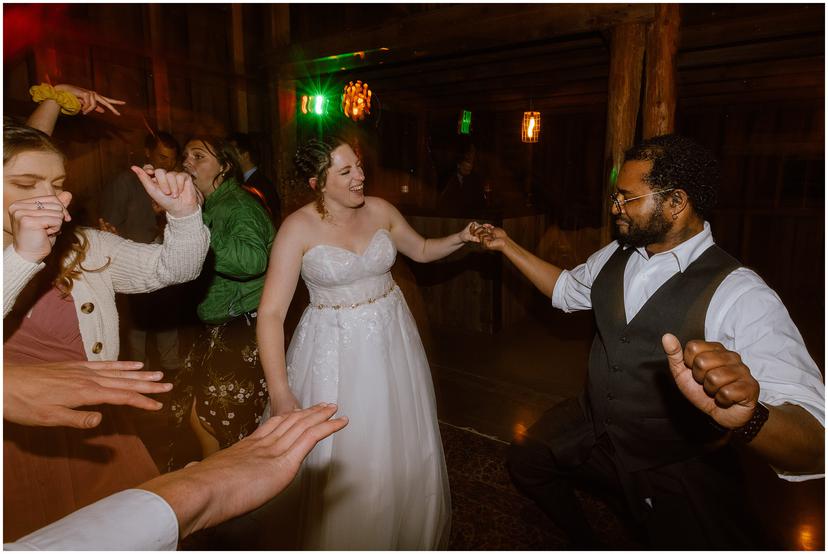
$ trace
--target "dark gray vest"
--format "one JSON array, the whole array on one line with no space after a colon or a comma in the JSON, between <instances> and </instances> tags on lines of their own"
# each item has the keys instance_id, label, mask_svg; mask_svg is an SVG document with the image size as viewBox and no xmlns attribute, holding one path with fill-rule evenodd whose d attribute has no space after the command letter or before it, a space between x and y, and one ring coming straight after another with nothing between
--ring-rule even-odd
<instances>
[{"instance_id":1,"label":"dark gray vest","mask_svg":"<svg viewBox=\"0 0 828 554\"><path fill-rule=\"evenodd\" d=\"M587 385L583 401L594 426L596 437L608 433L621 463L627 471L636 471L686 459L702 453L704 445L719 436L710 418L691 405L679 391L672 377L661 342L662 334L669 332L677 336L683 347L689 340L704 339L704 322L710 300L723 279L741 264L717 246L713 245L682 272L677 273L660 287L627 325L624 302L624 270L634 248L619 248L610 258L593 283L591 297L597 328L590 355Z\"/></svg>"}]
</instances>

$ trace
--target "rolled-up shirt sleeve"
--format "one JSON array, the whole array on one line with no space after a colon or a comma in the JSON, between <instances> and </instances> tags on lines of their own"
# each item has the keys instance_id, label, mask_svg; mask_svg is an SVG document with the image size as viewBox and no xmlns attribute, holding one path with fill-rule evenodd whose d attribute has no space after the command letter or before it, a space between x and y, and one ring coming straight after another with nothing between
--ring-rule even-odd
<instances>
[{"instance_id":1,"label":"rolled-up shirt sleeve","mask_svg":"<svg viewBox=\"0 0 828 554\"><path fill-rule=\"evenodd\" d=\"M825 428L825 388L822 374L807 349L800 333L778 295L754 272L746 268L739 268L724 280L712 298L705 333L709 339L720 342L729 350L736 351L760 385L760 402L776 407L786 403L800 406L814 417ZM779 477L791 481L799 481L820 478L825 474L796 474L775 469Z\"/></svg>"},{"instance_id":2,"label":"rolled-up shirt sleeve","mask_svg":"<svg viewBox=\"0 0 828 554\"><path fill-rule=\"evenodd\" d=\"M68 550L79 551L102 550L176 550L179 532L176 514L165 500L154 493L138 489L130 489L112 495L79 510L12 543L4 544L4 550Z\"/></svg>"},{"instance_id":3,"label":"rolled-up shirt sleeve","mask_svg":"<svg viewBox=\"0 0 828 554\"><path fill-rule=\"evenodd\" d=\"M591 292L592 284L600 271L608 260L617 249L619 244L615 241L612 242L589 257L587 261L571 270L564 270L558 278L551 297L552 306L568 313L575 311L591 309Z\"/></svg>"}]
</instances>

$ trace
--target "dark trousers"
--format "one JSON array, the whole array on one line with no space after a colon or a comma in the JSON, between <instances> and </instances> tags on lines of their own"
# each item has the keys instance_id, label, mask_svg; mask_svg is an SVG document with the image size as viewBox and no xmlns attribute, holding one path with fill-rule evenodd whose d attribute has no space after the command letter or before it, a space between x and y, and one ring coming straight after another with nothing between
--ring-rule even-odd
<instances>
[{"instance_id":1,"label":"dark trousers","mask_svg":"<svg viewBox=\"0 0 828 554\"><path fill-rule=\"evenodd\" d=\"M610 494L653 548L669 550L740 549L762 549L762 541L755 535L756 527L751 524L741 501L745 498L736 460L729 449L656 468L633 472L625 471L607 434L595 438L593 428L576 399L570 399L561 403L544 413L525 435L511 445L508 456L509 472L516 487L535 502L570 538L575 548L600 547L575 494L576 484Z\"/></svg>"}]
</instances>

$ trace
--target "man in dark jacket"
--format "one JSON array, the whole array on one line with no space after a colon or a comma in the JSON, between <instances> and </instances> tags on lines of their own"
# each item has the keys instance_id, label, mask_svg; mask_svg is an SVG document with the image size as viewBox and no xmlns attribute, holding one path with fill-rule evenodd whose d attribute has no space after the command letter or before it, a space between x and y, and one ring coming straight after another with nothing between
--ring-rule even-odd
<instances>
[{"instance_id":1,"label":"man in dark jacket","mask_svg":"<svg viewBox=\"0 0 828 554\"><path fill-rule=\"evenodd\" d=\"M256 146L248 134L235 133L228 139L236 151L238 160L244 177L242 187L254 196L267 209L276 227L281 223L281 202L276 188L273 183L258 167L259 157Z\"/></svg>"}]
</instances>

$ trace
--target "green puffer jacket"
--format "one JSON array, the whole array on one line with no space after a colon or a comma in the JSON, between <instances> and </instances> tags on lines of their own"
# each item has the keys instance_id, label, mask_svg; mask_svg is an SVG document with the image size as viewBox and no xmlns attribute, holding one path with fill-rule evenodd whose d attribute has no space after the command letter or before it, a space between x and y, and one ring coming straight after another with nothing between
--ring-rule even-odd
<instances>
[{"instance_id":1,"label":"green puffer jacket","mask_svg":"<svg viewBox=\"0 0 828 554\"><path fill-rule=\"evenodd\" d=\"M204 323L217 324L222 323L246 312L257 309L263 288L271 246L275 235L275 229L266 212L250 194L241 188L236 180L231 178L225 181L205 200L203 219L211 234L209 254L202 275L207 281L207 293L196 309L199 317Z\"/></svg>"}]
</instances>

